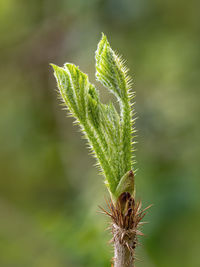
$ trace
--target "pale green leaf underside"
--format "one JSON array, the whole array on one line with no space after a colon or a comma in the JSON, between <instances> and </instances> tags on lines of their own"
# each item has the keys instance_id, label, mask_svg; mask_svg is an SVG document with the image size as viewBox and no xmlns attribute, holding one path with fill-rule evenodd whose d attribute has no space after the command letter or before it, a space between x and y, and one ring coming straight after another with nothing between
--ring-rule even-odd
<instances>
[{"instance_id":1,"label":"pale green leaf underside","mask_svg":"<svg viewBox=\"0 0 200 267\"><path fill-rule=\"evenodd\" d=\"M99 165L105 177L108 188L111 194L115 195L116 188L119 184L121 179L127 172L131 170L133 166L132 155L132 138L133 126L131 106L131 97L129 91L130 87L129 78L126 73L127 71L120 60L113 51L110 46L105 35L103 35L96 52L96 78L113 93L118 99L120 106L120 113L119 115L112 103L106 104L101 103L98 90L89 81L87 75L80 71L78 67L67 62L62 68L52 64L60 93L64 102L72 115L80 126L87 139L93 153L96 157Z\"/></svg>"}]
</instances>

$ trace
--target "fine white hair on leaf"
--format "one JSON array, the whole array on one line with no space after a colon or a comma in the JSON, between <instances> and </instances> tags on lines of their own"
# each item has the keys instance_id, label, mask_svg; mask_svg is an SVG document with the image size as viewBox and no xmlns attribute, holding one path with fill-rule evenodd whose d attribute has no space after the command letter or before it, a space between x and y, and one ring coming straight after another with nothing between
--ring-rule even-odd
<instances>
[{"instance_id":1,"label":"fine white hair on leaf","mask_svg":"<svg viewBox=\"0 0 200 267\"><path fill-rule=\"evenodd\" d=\"M132 78L128 74L129 70L126 66L126 61L118 53L113 51L105 35L103 33L95 54L96 62L96 75L97 81L101 82L109 91L115 95L121 111L118 113L113 103L105 104L101 103L98 90L94 85L90 83L87 75L80 71L79 67L69 63L65 63L63 67L59 67L51 63L54 70L54 74L57 81L59 99L64 110L67 110L68 116L76 118L73 124L80 125L80 130L83 134L82 138L87 139L87 146L90 152L97 160L96 165L100 171L105 177L105 182L111 194L114 195L117 187L122 177L126 173L132 169L135 162L133 152L135 152L135 130L134 126L136 118L132 108L136 103L132 101L135 97L135 93L130 90L133 84Z\"/></svg>"}]
</instances>

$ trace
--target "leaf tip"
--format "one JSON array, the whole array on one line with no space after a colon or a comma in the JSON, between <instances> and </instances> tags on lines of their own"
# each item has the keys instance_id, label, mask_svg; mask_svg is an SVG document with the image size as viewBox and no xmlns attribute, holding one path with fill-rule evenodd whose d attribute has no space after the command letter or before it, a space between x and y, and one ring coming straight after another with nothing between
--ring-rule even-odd
<instances>
[{"instance_id":1,"label":"leaf tip","mask_svg":"<svg viewBox=\"0 0 200 267\"><path fill-rule=\"evenodd\" d=\"M52 63L48 64L53 68L54 72L58 67L58 66Z\"/></svg>"}]
</instances>

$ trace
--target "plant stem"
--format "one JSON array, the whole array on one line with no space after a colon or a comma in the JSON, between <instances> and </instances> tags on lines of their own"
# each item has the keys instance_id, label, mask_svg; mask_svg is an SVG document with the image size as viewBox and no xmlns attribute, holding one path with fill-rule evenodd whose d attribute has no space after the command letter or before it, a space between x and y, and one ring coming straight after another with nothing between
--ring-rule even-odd
<instances>
[{"instance_id":1,"label":"plant stem","mask_svg":"<svg viewBox=\"0 0 200 267\"><path fill-rule=\"evenodd\" d=\"M119 237L118 239L116 238L114 242L114 267L134 267L134 255L133 251L130 251L127 246L120 242Z\"/></svg>"},{"instance_id":2,"label":"plant stem","mask_svg":"<svg viewBox=\"0 0 200 267\"><path fill-rule=\"evenodd\" d=\"M101 208L104 214L108 215L112 221L112 231L113 237L111 241L114 245L114 267L134 267L135 249L137 244L138 236L143 236L144 234L139 230L140 226L144 224L140 221L144 218L147 210L152 206L150 205L144 209L143 209L140 201L135 202L135 198L131 196L129 192L123 192L118 198L116 204L111 200L106 202L109 210L107 212L105 209Z\"/></svg>"}]
</instances>

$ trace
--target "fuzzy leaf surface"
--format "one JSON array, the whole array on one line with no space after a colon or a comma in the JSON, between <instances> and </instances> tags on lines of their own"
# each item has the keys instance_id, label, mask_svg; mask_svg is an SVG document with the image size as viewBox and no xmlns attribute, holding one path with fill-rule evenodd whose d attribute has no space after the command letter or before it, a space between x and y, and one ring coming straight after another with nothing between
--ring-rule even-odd
<instances>
[{"instance_id":1,"label":"fuzzy leaf surface","mask_svg":"<svg viewBox=\"0 0 200 267\"><path fill-rule=\"evenodd\" d=\"M100 167L102 172L105 177L105 182L112 197L118 195L122 188L134 188L134 184L126 186L128 180L124 178L126 173L132 169L132 136L133 126L131 104L130 83L130 79L127 75L127 70L119 57L114 53L109 44L105 35L103 35L96 52L96 74L97 80L101 82L111 92L116 96L120 106L120 115L117 111L113 103L103 104L100 100L99 93L95 86L89 82L88 77L85 73L81 72L77 66L67 63L62 67L51 64L54 70L54 74L56 78L59 91L61 97L68 109L71 115L76 119L76 123L80 125L81 129L85 136L91 149L92 154L97 158L97 162Z\"/></svg>"}]
</instances>

